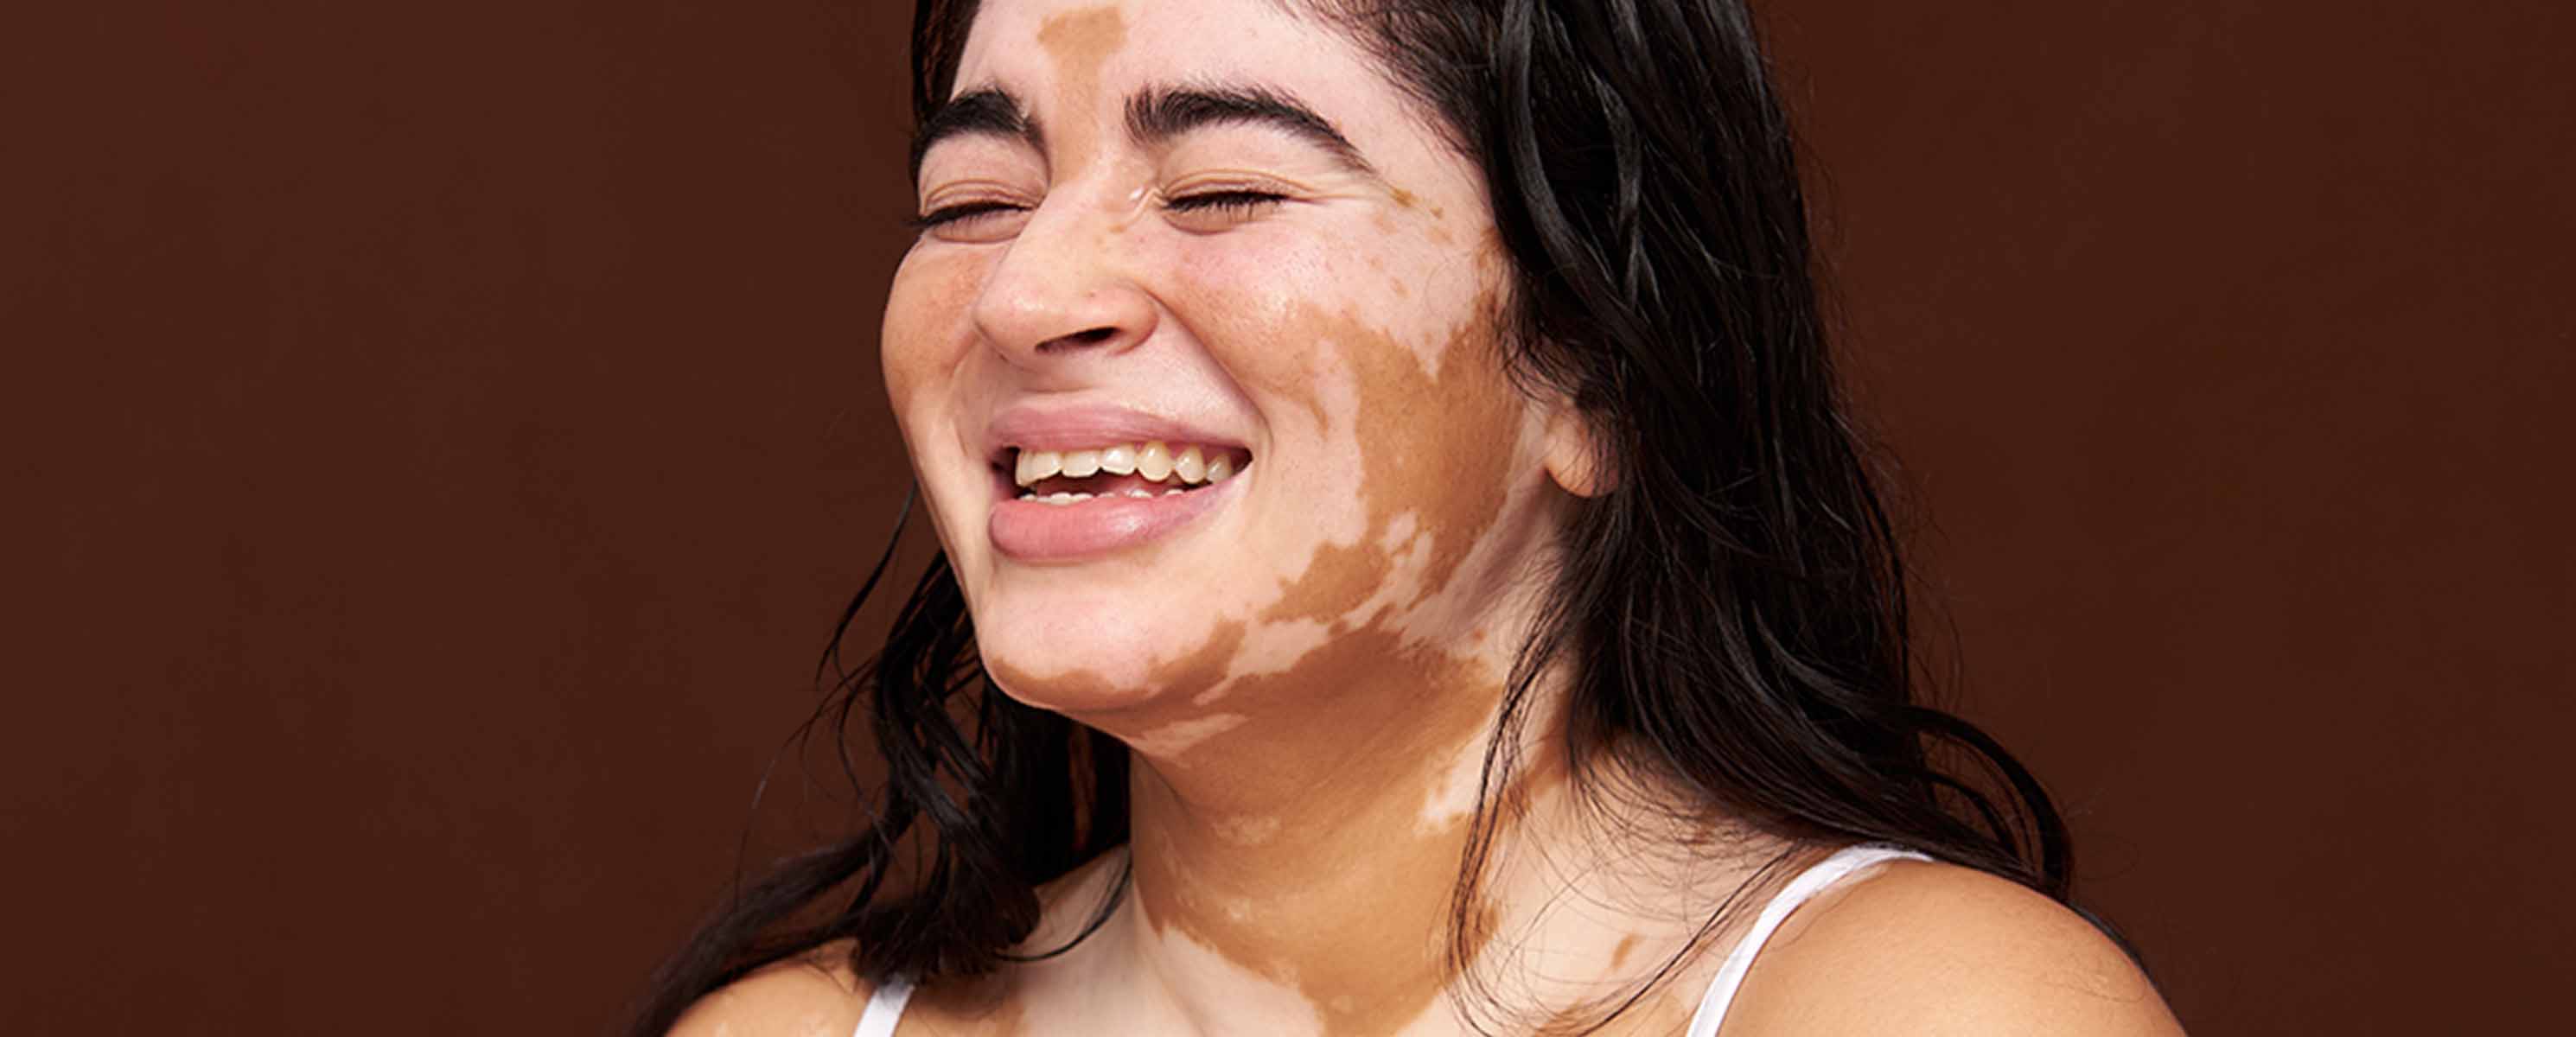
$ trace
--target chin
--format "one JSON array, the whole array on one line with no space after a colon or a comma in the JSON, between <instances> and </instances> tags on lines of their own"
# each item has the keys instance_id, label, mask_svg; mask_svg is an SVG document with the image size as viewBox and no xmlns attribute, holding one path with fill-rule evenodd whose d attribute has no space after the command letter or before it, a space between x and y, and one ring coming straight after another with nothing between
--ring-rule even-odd
<instances>
[{"instance_id":1,"label":"chin","mask_svg":"<svg viewBox=\"0 0 2576 1037\"><path fill-rule=\"evenodd\" d=\"M986 670L999 688L1021 703L1078 717L1166 706L1186 710L1191 699L1221 683L1244 630L1240 624L1209 622L1217 610L1204 604L1164 601L1140 606L1136 595L1095 592L1002 595L976 608L976 641Z\"/></svg>"}]
</instances>

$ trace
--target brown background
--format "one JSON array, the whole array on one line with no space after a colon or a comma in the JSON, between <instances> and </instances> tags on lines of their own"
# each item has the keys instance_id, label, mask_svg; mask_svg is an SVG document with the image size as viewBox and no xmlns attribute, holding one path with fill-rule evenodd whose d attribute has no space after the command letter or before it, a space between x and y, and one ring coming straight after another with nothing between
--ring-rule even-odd
<instances>
[{"instance_id":1,"label":"brown background","mask_svg":"<svg viewBox=\"0 0 2576 1037\"><path fill-rule=\"evenodd\" d=\"M904 469L875 385L875 320L902 235L900 4L870 3L14 4L0 22L0 337L5 349L7 723L0 770L8 907L0 1002L20 1032L597 1032L730 875L760 768L806 707L821 636L888 530ZM2562 887L2575 557L2568 544L2576 84L2576 23L2557 0L2460 4L1806 1L1775 12L1778 49L1811 139L1857 374L1925 514L1920 553L1964 648L1962 703L2051 779L2085 841L2088 897L2135 933L2196 1033L2472 1031L2563 1002L2576 902ZM755 860L831 822L789 782L756 827Z\"/></svg>"}]
</instances>

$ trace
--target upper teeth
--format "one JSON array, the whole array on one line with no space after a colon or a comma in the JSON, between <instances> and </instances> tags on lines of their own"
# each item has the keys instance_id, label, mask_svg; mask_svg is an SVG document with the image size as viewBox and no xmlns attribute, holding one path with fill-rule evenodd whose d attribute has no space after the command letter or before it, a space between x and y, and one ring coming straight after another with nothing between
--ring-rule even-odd
<instances>
[{"instance_id":1,"label":"upper teeth","mask_svg":"<svg viewBox=\"0 0 2576 1037\"><path fill-rule=\"evenodd\" d=\"M1189 484L1219 482L1235 473L1232 459L1221 447L1208 452L1195 445L1185 445L1176 452L1161 440L1069 451L1021 450L1016 460L1015 482L1023 488L1057 475L1080 478L1104 472L1116 475L1137 475L1149 481L1161 482L1174 478Z\"/></svg>"}]
</instances>

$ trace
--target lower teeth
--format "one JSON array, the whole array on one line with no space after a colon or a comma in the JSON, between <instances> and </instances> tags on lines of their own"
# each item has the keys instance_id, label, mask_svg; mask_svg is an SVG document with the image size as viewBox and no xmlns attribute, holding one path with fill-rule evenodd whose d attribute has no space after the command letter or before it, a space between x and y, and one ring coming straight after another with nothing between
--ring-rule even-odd
<instances>
[{"instance_id":1,"label":"lower teeth","mask_svg":"<svg viewBox=\"0 0 2576 1037\"><path fill-rule=\"evenodd\" d=\"M1159 493L1143 488L1130 488L1122 490L1106 492L1099 494L1076 492L1060 492L1044 495L1025 493L1018 498L1020 501L1062 505L1084 502L1099 498L1121 497L1144 500L1180 495L1191 490L1182 488L1168 488Z\"/></svg>"}]
</instances>

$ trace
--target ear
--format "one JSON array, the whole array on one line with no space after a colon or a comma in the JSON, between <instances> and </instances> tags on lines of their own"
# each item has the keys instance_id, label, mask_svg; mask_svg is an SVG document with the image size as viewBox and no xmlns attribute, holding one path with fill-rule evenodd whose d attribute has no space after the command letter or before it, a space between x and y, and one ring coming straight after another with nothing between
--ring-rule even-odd
<instances>
[{"instance_id":1,"label":"ear","mask_svg":"<svg viewBox=\"0 0 2576 1037\"><path fill-rule=\"evenodd\" d=\"M1592 498L1608 492L1613 482L1590 422L1570 401L1559 400L1546 414L1542 441L1543 463L1552 480L1565 491L1577 497Z\"/></svg>"}]
</instances>

